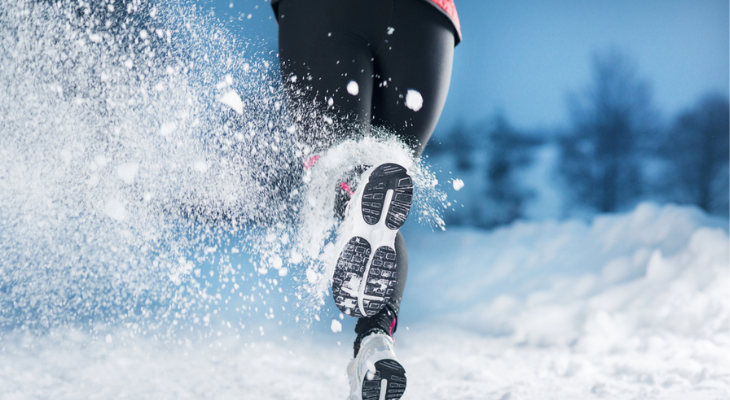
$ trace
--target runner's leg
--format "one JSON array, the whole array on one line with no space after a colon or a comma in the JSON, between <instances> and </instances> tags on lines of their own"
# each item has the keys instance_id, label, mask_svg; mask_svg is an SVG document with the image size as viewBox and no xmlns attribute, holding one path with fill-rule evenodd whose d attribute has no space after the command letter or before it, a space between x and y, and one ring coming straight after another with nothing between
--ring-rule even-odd
<instances>
[{"instance_id":1,"label":"runner's leg","mask_svg":"<svg viewBox=\"0 0 730 400\"><path fill-rule=\"evenodd\" d=\"M383 126L393 130L415 149L417 155L421 154L437 123L445 102L450 83L455 42L454 28L448 18L431 5L422 0L400 0L395 3L392 19L390 23L391 33L375 54L374 67L376 81L372 101L373 124ZM420 110L417 103L410 108L405 104L409 90L417 91L423 101Z\"/></svg>"}]
</instances>

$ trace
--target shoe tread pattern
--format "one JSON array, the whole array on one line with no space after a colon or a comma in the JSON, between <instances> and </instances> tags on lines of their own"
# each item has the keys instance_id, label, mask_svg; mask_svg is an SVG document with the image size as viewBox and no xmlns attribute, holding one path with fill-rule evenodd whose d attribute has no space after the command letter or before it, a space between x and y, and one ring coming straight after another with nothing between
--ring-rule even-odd
<instances>
[{"instance_id":1,"label":"shoe tread pattern","mask_svg":"<svg viewBox=\"0 0 730 400\"><path fill-rule=\"evenodd\" d=\"M344 290L349 282L354 278L362 282L371 251L371 247L368 241L361 237L355 236L346 244L337 261L333 277L332 290L333 297L338 308L344 313L358 318L363 317L357 304L358 299L346 290ZM366 300L365 306L367 310L369 305Z\"/></svg>"},{"instance_id":2,"label":"shoe tread pattern","mask_svg":"<svg viewBox=\"0 0 730 400\"><path fill-rule=\"evenodd\" d=\"M397 280L396 261L396 254L393 248L384 246L378 248L375 252L366 282L365 295L378 296L383 297L384 301L371 301L366 310L369 315L371 308L376 314L385 304L385 300L392 297Z\"/></svg>"},{"instance_id":3,"label":"shoe tread pattern","mask_svg":"<svg viewBox=\"0 0 730 400\"><path fill-rule=\"evenodd\" d=\"M387 400L397 400L401 398L405 392L407 381L405 374L405 369L395 360L388 359L375 362L376 371L372 380L364 379L362 385L362 400L379 400L381 391L381 382L383 379L387 380L386 392L384 398Z\"/></svg>"},{"instance_id":4,"label":"shoe tread pattern","mask_svg":"<svg viewBox=\"0 0 730 400\"><path fill-rule=\"evenodd\" d=\"M364 221L370 225L376 225L381 218L382 213L386 212L385 225L392 230L399 229L405 222L411 206L413 195L413 183L405 168L397 164L388 163L378 166L371 174L363 192L362 205L362 214ZM390 190L394 191L388 210L383 210L386 194Z\"/></svg>"}]
</instances>

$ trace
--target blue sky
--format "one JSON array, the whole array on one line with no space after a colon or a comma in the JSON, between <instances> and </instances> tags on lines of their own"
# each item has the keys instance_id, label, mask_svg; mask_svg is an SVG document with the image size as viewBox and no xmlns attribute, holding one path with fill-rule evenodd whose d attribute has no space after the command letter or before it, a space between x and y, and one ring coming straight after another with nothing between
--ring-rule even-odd
<instances>
[{"instance_id":1,"label":"blue sky","mask_svg":"<svg viewBox=\"0 0 730 400\"><path fill-rule=\"evenodd\" d=\"M614 47L624 52L636 62L639 74L649 80L654 90L654 100L660 111L670 115L694 103L700 95L712 89L728 94L728 0L687 1L683 0L594 0L590 1L562 0L541 1L537 0L502 1L463 0L457 3L461 16L465 40L457 49L450 98L442 118L442 127L460 118L470 121L486 113L502 110L514 125L525 128L532 128L565 124L568 120L565 96L568 91L579 91L590 82L591 57L594 52Z\"/></svg>"},{"instance_id":2,"label":"blue sky","mask_svg":"<svg viewBox=\"0 0 730 400\"><path fill-rule=\"evenodd\" d=\"M709 91L717 91L728 95L730 46L728 22L729 8L727 0L549 0L498 1L494 0L456 0L465 40L457 47L451 89L437 132L446 130L461 119L468 124L477 123L500 110L514 126L524 129L550 128L564 126L569 122L565 95L571 91L580 91L590 83L592 53L614 47L622 51L635 61L639 74L652 84L655 104L660 112L669 117L690 106L703 94ZM276 45L276 26L267 0L215 0L216 14L231 31L255 41L264 41L274 50Z\"/></svg>"}]
</instances>

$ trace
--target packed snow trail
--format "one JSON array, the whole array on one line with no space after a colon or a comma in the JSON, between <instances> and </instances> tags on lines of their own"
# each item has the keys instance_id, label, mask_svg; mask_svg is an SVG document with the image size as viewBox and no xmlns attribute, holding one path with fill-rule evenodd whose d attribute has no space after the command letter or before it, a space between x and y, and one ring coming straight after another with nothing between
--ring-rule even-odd
<instances>
[{"instance_id":1,"label":"packed snow trail","mask_svg":"<svg viewBox=\"0 0 730 400\"><path fill-rule=\"evenodd\" d=\"M406 368L410 385L403 399L688 399L726 399L730 388L729 341L728 261L729 246L726 220L715 220L692 208L644 204L629 214L600 216L588 224L578 221L534 223L519 223L490 233L471 230L448 230L444 233L408 232L414 261L396 343L399 358ZM98 336L67 328L39 337L18 332L4 338L0 351L0 385L7 399L105 399L344 398L348 390L344 368L351 356L351 321L345 318L343 332L318 332L314 337L282 326L269 328L257 339L240 340L233 331L203 340L182 337L174 344L120 329ZM499 274L501 268L510 268L510 274Z\"/></svg>"}]
</instances>

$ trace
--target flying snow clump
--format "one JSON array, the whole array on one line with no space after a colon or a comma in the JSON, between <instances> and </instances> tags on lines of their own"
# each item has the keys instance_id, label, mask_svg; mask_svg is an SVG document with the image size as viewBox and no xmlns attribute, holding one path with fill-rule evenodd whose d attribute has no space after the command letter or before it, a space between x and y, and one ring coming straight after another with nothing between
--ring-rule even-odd
<instances>
[{"instance_id":1,"label":"flying snow clump","mask_svg":"<svg viewBox=\"0 0 730 400\"><path fill-rule=\"evenodd\" d=\"M423 104L423 99L422 95L418 91L411 89L407 90L405 105L410 109L414 111L418 111L422 108Z\"/></svg>"},{"instance_id":2,"label":"flying snow clump","mask_svg":"<svg viewBox=\"0 0 730 400\"><path fill-rule=\"evenodd\" d=\"M220 102L228 106L241 116L243 113L243 104L241 98L235 90L229 90L223 95L219 98Z\"/></svg>"},{"instance_id":3,"label":"flying snow clump","mask_svg":"<svg viewBox=\"0 0 730 400\"><path fill-rule=\"evenodd\" d=\"M347 89L348 93L354 96L355 96L359 94L359 85L354 81L350 81L347 86Z\"/></svg>"}]
</instances>

